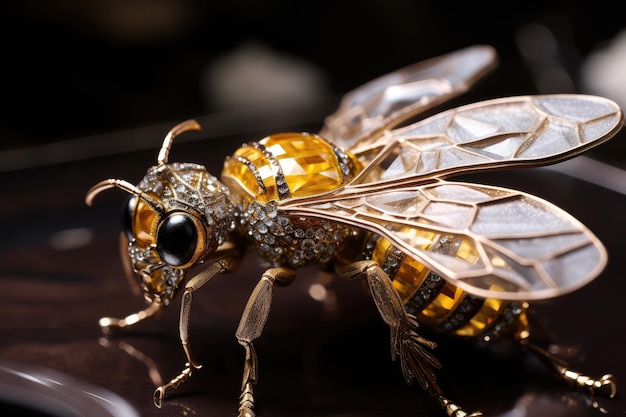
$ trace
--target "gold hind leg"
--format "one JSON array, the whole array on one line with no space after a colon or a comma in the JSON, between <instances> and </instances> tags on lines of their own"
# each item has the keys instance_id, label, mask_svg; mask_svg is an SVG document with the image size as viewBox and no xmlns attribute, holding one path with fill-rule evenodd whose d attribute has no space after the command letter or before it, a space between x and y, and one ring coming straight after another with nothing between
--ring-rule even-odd
<instances>
[{"instance_id":1,"label":"gold hind leg","mask_svg":"<svg viewBox=\"0 0 626 417\"><path fill-rule=\"evenodd\" d=\"M584 389L593 394L597 393L612 398L617 394L617 387L615 379L612 374L606 374L601 377L596 379L573 370L569 366L565 360L551 353L547 350L536 345L526 339L520 342L524 347L530 351L551 369L557 373L563 380L577 388Z\"/></svg>"},{"instance_id":2,"label":"gold hind leg","mask_svg":"<svg viewBox=\"0 0 626 417\"><path fill-rule=\"evenodd\" d=\"M418 324L415 318L405 310L403 303L391 280L376 261L370 260L364 260L336 268L341 278L352 279L366 279L372 296L382 318L390 326L392 359L399 357L404 377L409 385L415 378L424 389L434 396L448 417L475 417L483 414L479 412L468 413L460 406L447 398L437 383L434 368L441 368L440 362L425 348L433 349L437 346L432 342L418 335L417 330Z\"/></svg>"}]
</instances>

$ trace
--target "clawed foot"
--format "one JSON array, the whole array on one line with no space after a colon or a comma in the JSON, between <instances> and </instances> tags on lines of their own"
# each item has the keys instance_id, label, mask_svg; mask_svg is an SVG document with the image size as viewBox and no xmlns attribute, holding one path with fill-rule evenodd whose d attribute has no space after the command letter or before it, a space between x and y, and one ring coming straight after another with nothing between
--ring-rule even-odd
<instances>
[{"instance_id":1,"label":"clawed foot","mask_svg":"<svg viewBox=\"0 0 626 417\"><path fill-rule=\"evenodd\" d=\"M167 393L170 389L176 389L191 376L194 369L200 369L201 365L186 363L185 368L178 376L174 378L168 383L164 385L157 387L153 394L153 400L154 404L157 408L161 408L163 399L164 400Z\"/></svg>"},{"instance_id":2,"label":"clawed foot","mask_svg":"<svg viewBox=\"0 0 626 417\"><path fill-rule=\"evenodd\" d=\"M240 406L238 412L238 417L255 417L256 415L253 410L254 404L254 399L252 387L252 382L246 382L243 387L239 402Z\"/></svg>"},{"instance_id":3,"label":"clawed foot","mask_svg":"<svg viewBox=\"0 0 626 417\"><path fill-rule=\"evenodd\" d=\"M598 393L601 395L611 398L615 397L617 391L617 387L615 379L612 374L607 374L602 376L599 380L595 380L589 377L588 381L583 384L588 387L589 391L593 394L594 393Z\"/></svg>"},{"instance_id":4,"label":"clawed foot","mask_svg":"<svg viewBox=\"0 0 626 417\"><path fill-rule=\"evenodd\" d=\"M120 326L120 319L113 318L109 317L103 317L98 322L104 335L109 335L113 332L113 328L119 328Z\"/></svg>"},{"instance_id":5,"label":"clawed foot","mask_svg":"<svg viewBox=\"0 0 626 417\"><path fill-rule=\"evenodd\" d=\"M153 394L153 401L154 405L158 408L162 408L162 401L164 400L167 388L168 390L168 384L161 386L156 389Z\"/></svg>"},{"instance_id":6,"label":"clawed foot","mask_svg":"<svg viewBox=\"0 0 626 417\"><path fill-rule=\"evenodd\" d=\"M476 417L483 416L483 414L477 411L469 414L456 404L452 402L443 396L439 394L438 399L440 404L446 413L447 416L452 417Z\"/></svg>"},{"instance_id":7,"label":"clawed foot","mask_svg":"<svg viewBox=\"0 0 626 417\"><path fill-rule=\"evenodd\" d=\"M592 394L598 394L612 398L616 395L617 387L614 376L610 374L603 375L600 379L596 379L573 370L569 368L568 364L562 359L542 348L526 341L523 345L557 372L563 379L575 387L585 389Z\"/></svg>"},{"instance_id":8,"label":"clawed foot","mask_svg":"<svg viewBox=\"0 0 626 417\"><path fill-rule=\"evenodd\" d=\"M248 408L244 408L239 410L238 417L256 417L256 415L253 410Z\"/></svg>"},{"instance_id":9,"label":"clawed foot","mask_svg":"<svg viewBox=\"0 0 626 417\"><path fill-rule=\"evenodd\" d=\"M99 320L99 324L104 334L110 334L113 328L122 328L134 325L157 313L163 306L160 301L153 301L148 307L143 310L137 312L120 319L118 318L104 317Z\"/></svg>"}]
</instances>

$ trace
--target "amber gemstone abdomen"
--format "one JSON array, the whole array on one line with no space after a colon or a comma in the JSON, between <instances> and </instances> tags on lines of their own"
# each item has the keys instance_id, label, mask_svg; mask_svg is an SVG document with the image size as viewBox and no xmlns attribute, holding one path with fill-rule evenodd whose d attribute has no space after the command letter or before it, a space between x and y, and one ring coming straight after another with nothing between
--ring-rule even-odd
<instances>
[{"instance_id":1,"label":"amber gemstone abdomen","mask_svg":"<svg viewBox=\"0 0 626 417\"><path fill-rule=\"evenodd\" d=\"M435 274L418 261L408 256L385 239L373 235L367 244L366 256L378 262L390 278L409 312L415 315L421 323L444 332L463 337L478 337L484 341L489 341L506 331L516 331L518 326L514 326L523 311L519 304L506 302L494 298L482 299L471 295ZM462 240L450 242L451 238L432 234L432 236L423 235L424 241L431 241L424 247L436 251L441 251L444 245L448 247L447 251L465 259L471 259L476 255L464 245Z\"/></svg>"}]
</instances>

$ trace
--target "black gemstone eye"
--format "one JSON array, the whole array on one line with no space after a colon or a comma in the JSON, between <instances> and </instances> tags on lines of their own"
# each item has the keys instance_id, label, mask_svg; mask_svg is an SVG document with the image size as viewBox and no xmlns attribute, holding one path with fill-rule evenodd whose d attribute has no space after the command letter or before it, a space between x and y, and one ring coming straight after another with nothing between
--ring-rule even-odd
<instances>
[{"instance_id":1,"label":"black gemstone eye","mask_svg":"<svg viewBox=\"0 0 626 417\"><path fill-rule=\"evenodd\" d=\"M133 214L135 209L136 203L136 198L134 195L130 195L123 204L122 209L121 217L123 230L125 234L128 241L132 241L133 237Z\"/></svg>"},{"instance_id":2,"label":"black gemstone eye","mask_svg":"<svg viewBox=\"0 0 626 417\"><path fill-rule=\"evenodd\" d=\"M194 221L187 215L180 213L176 213L167 217L161 224L158 231L156 249L162 260L173 266L179 266L188 263L192 258L195 252L198 239L198 233Z\"/></svg>"}]
</instances>

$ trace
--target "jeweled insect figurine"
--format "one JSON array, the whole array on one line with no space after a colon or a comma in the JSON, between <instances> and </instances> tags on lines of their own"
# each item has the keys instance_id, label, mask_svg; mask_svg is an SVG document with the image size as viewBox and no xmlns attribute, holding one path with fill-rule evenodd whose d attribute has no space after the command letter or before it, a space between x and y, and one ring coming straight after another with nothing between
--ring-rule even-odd
<instances>
[{"instance_id":1,"label":"jeweled insect figurine","mask_svg":"<svg viewBox=\"0 0 626 417\"><path fill-rule=\"evenodd\" d=\"M435 370L441 366L432 352L435 344L419 335L419 325L484 344L507 336L544 360L562 379L581 389L614 395L617 387L611 374L595 379L569 369L567 364L530 340L531 331L526 315L529 301L555 297L577 289L597 277L608 259L602 244L585 226L555 205L529 194L505 188L444 180L451 175L497 168L533 166L557 162L576 155L613 137L623 124L622 112L613 101L589 95L552 95L513 97L486 101L443 112L401 128L397 125L461 93L495 66L496 54L489 46L474 46L408 67L375 80L347 94L335 114L328 117L320 134L280 133L242 146L226 159L220 181L195 163L168 163L168 156L173 139L183 132L201 128L192 119L173 128L166 137L156 162L137 186L114 178L97 183L87 194L88 205L101 190L116 187L130 193L124 223L129 277L135 276L150 304L146 309L121 319L101 318L103 331L130 326L162 309L182 289L180 336L187 360L181 373L153 393L158 407L169 390L179 387L199 366L191 352L188 335L192 295L215 276L236 270L246 250L256 252L269 266L249 298L235 336L246 352L238 416L255 416L253 387L257 382L257 357L252 343L261 335L269 313L274 287L291 284L300 266L318 264L332 268L340 278L366 280L377 309L391 330L392 357L399 359L406 382L416 381L434 396L448 416L464 416L467 412L446 397L436 380ZM186 276L191 267L202 262L204 268L194 276Z\"/></svg>"}]
</instances>

